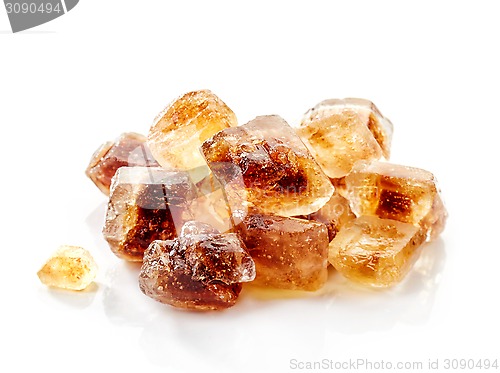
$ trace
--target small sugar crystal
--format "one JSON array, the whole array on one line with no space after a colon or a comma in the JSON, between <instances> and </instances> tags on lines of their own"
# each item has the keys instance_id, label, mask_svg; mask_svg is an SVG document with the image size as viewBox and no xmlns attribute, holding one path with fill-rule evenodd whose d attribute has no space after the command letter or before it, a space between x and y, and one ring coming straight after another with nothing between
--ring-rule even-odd
<instances>
[{"instance_id":1,"label":"small sugar crystal","mask_svg":"<svg viewBox=\"0 0 500 373\"><path fill-rule=\"evenodd\" d=\"M49 259L39 271L37 274L41 282L47 286L71 290L84 290L92 283L96 276L97 272L97 266L93 258L89 252L81 247L64 245L60 247Z\"/></svg>"}]
</instances>

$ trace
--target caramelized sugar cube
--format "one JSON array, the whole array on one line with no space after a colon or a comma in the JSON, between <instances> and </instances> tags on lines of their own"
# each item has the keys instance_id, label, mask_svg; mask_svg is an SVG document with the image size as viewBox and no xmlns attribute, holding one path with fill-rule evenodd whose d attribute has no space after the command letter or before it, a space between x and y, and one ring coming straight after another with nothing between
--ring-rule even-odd
<instances>
[{"instance_id":1,"label":"caramelized sugar cube","mask_svg":"<svg viewBox=\"0 0 500 373\"><path fill-rule=\"evenodd\" d=\"M366 215L373 215L386 219L391 219L420 226L425 229L429 240L438 236L444 228L447 216L446 210L442 201L436 179L433 174L425 170L393 164L380 162L372 162L368 164L360 161L345 179L347 197L354 212L357 216Z\"/></svg>"},{"instance_id":2,"label":"caramelized sugar cube","mask_svg":"<svg viewBox=\"0 0 500 373\"><path fill-rule=\"evenodd\" d=\"M192 182L188 173L180 171L169 171L158 167L154 168L138 167L123 167L118 170L113 180L103 234L114 253L120 258L131 261L142 261L144 252L151 242L155 240L168 240L177 237L185 221L193 219L188 203L197 197L196 187Z\"/></svg>"},{"instance_id":3,"label":"caramelized sugar cube","mask_svg":"<svg viewBox=\"0 0 500 373\"><path fill-rule=\"evenodd\" d=\"M224 187L230 205L246 203L242 208L254 207L263 212L286 216L305 215L316 211L330 199L334 190L333 186L291 127L280 116L261 116L242 126L223 130L203 143L201 150L211 170Z\"/></svg>"},{"instance_id":4,"label":"caramelized sugar cube","mask_svg":"<svg viewBox=\"0 0 500 373\"><path fill-rule=\"evenodd\" d=\"M95 278L97 273L97 266L93 258L89 252L81 247L64 245L60 247L49 259L39 271L37 274L41 282L47 286L73 290L83 290L89 286Z\"/></svg>"},{"instance_id":5,"label":"caramelized sugar cube","mask_svg":"<svg viewBox=\"0 0 500 373\"><path fill-rule=\"evenodd\" d=\"M109 195L111 182L112 178L120 167L127 166L137 166L152 167L159 166L151 154L146 142L146 137L136 133L124 133L113 142L107 142L100 147L93 155L91 160L86 170L86 174L104 194Z\"/></svg>"},{"instance_id":6,"label":"caramelized sugar cube","mask_svg":"<svg viewBox=\"0 0 500 373\"><path fill-rule=\"evenodd\" d=\"M297 131L298 134L325 172L331 178L340 178L348 174L357 160L377 160L383 157L389 160L393 127L391 122L383 116L373 103L365 99L348 98L346 99L332 99L323 101L306 113Z\"/></svg>"},{"instance_id":7,"label":"caramelized sugar cube","mask_svg":"<svg viewBox=\"0 0 500 373\"><path fill-rule=\"evenodd\" d=\"M340 230L329 246L329 261L345 277L362 284L383 287L390 286L401 281L409 271L420 254L420 248L425 239L425 231L411 224L388 219L383 219L373 216L362 216L350 222Z\"/></svg>"},{"instance_id":8,"label":"caramelized sugar cube","mask_svg":"<svg viewBox=\"0 0 500 373\"><path fill-rule=\"evenodd\" d=\"M260 286L282 289L302 290L313 291L322 287L327 280L328 232L325 225L313 221L254 213L249 213L236 228L246 245L248 251L255 263L257 274L254 283Z\"/></svg>"},{"instance_id":9,"label":"caramelized sugar cube","mask_svg":"<svg viewBox=\"0 0 500 373\"><path fill-rule=\"evenodd\" d=\"M215 310L228 308L234 305L242 288L242 283L252 281L255 276L255 265L252 259L248 254L243 243L238 235L233 233L219 234L212 227L196 222L189 222L182 228L182 235L174 240L162 241L154 241L146 251L139 280L140 287L143 293L158 301L175 307L196 310Z\"/></svg>"},{"instance_id":10,"label":"caramelized sugar cube","mask_svg":"<svg viewBox=\"0 0 500 373\"><path fill-rule=\"evenodd\" d=\"M219 98L209 90L201 90L187 93L170 103L157 117L149 132L148 139L148 144L154 156L163 167L169 167L183 170L187 170L204 165L205 163L199 151L200 144L219 131L237 125L237 120L235 115L229 107Z\"/></svg>"}]
</instances>

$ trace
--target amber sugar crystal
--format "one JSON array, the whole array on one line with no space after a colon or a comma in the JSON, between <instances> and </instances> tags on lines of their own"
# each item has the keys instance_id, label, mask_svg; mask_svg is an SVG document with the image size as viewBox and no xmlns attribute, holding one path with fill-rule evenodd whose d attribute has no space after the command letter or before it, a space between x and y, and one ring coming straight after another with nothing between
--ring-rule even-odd
<instances>
[{"instance_id":1,"label":"amber sugar crystal","mask_svg":"<svg viewBox=\"0 0 500 373\"><path fill-rule=\"evenodd\" d=\"M327 279L328 235L327 227L323 224L307 220L262 214L250 212L236 228L246 245L248 251L255 262L257 275L254 284L271 288L314 291L323 286Z\"/></svg>"},{"instance_id":2,"label":"amber sugar crystal","mask_svg":"<svg viewBox=\"0 0 500 373\"><path fill-rule=\"evenodd\" d=\"M329 260L336 269L344 276L356 282L367 285L382 287L394 285L403 279L419 256L421 246L425 239L425 231L411 224L388 219L383 219L373 216L362 216L348 223L336 236L329 245Z\"/></svg>"},{"instance_id":3,"label":"amber sugar crystal","mask_svg":"<svg viewBox=\"0 0 500 373\"><path fill-rule=\"evenodd\" d=\"M395 220L420 226L425 229L429 239L437 237L444 228L447 213L440 195L440 191L436 179L432 173L421 169L388 163L378 162L365 163L361 162L356 165L354 169L345 179L346 193L354 213L358 216L365 215L374 215L382 218Z\"/></svg>"},{"instance_id":4,"label":"amber sugar crystal","mask_svg":"<svg viewBox=\"0 0 500 373\"><path fill-rule=\"evenodd\" d=\"M64 245L60 247L47 261L37 274L41 282L47 286L71 290L84 290L92 283L96 276L97 272L97 266L93 258L89 252L81 247Z\"/></svg>"},{"instance_id":5,"label":"amber sugar crystal","mask_svg":"<svg viewBox=\"0 0 500 373\"><path fill-rule=\"evenodd\" d=\"M197 198L196 188L190 178L188 173L180 171L170 171L159 168L133 167L122 167L118 171L113 180L103 234L113 252L121 258L131 261L142 261L144 252L151 242L155 240L169 240L177 237L184 222L193 218L189 206L191 201Z\"/></svg>"},{"instance_id":6,"label":"amber sugar crystal","mask_svg":"<svg viewBox=\"0 0 500 373\"><path fill-rule=\"evenodd\" d=\"M118 168L125 166L135 166L154 167L158 165L151 154L146 142L146 136L130 132L121 134L114 142L106 142L94 153L86 170L86 174L104 194L109 195L110 189L111 181Z\"/></svg>"},{"instance_id":7,"label":"amber sugar crystal","mask_svg":"<svg viewBox=\"0 0 500 373\"><path fill-rule=\"evenodd\" d=\"M212 228L199 222L187 222L183 228L181 236L174 240L162 241L155 241L150 245L145 254L139 280L140 287L144 294L160 302L180 308L196 310L218 310L234 306L242 287L242 283L252 281L255 276L255 265L252 259L248 254L240 237L235 233L220 234Z\"/></svg>"},{"instance_id":8,"label":"amber sugar crystal","mask_svg":"<svg viewBox=\"0 0 500 373\"><path fill-rule=\"evenodd\" d=\"M230 204L247 203L247 207L254 207L263 212L286 216L305 215L316 211L330 199L334 190L333 186L294 131L281 117L273 115L258 117L246 124L238 127L222 130L202 144L201 150L211 170L224 187Z\"/></svg>"},{"instance_id":9,"label":"amber sugar crystal","mask_svg":"<svg viewBox=\"0 0 500 373\"><path fill-rule=\"evenodd\" d=\"M232 110L219 98L209 90L200 90L187 93L170 103L157 117L149 132L148 139L148 144L155 159L164 167L186 170L206 165L199 151L200 144L219 131L237 125L237 119Z\"/></svg>"},{"instance_id":10,"label":"amber sugar crystal","mask_svg":"<svg viewBox=\"0 0 500 373\"><path fill-rule=\"evenodd\" d=\"M302 120L297 132L327 175L331 178L341 178L350 172L355 162L362 160L377 160L383 157L389 160L393 127L391 122L383 116L374 104L368 100L352 98L342 99L335 99L325 100L307 112Z\"/></svg>"}]
</instances>

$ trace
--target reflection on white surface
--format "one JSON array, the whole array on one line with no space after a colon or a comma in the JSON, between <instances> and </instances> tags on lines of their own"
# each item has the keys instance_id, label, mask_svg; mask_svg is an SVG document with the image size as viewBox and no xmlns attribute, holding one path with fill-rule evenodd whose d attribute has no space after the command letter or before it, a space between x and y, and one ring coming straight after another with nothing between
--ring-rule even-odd
<instances>
[{"instance_id":1,"label":"reflection on white surface","mask_svg":"<svg viewBox=\"0 0 500 373\"><path fill-rule=\"evenodd\" d=\"M398 323L405 323L415 325L426 323L430 315L439 283L446 256L443 239L438 240L424 246L421 256L414 267L402 283L391 289L373 289L359 288L337 273L332 276L324 297L331 295L331 299L326 302L328 310L338 317L332 317L328 325L328 329L333 332L352 333L364 333L369 331L384 330L390 329ZM352 320L348 324L344 320Z\"/></svg>"},{"instance_id":2,"label":"reflection on white surface","mask_svg":"<svg viewBox=\"0 0 500 373\"><path fill-rule=\"evenodd\" d=\"M259 359L283 364L287 357L277 358L273 346L279 346L280 354L289 350L291 354L299 349L305 354L323 350L332 334L348 334L353 335L390 329L399 323L414 325L424 324L430 316L446 256L443 240L438 240L425 247L419 260L404 282L392 289L369 289L356 286L333 271L326 286L316 293L268 292L248 287L242 292L239 303L234 307L225 311L204 313L177 310L149 299L140 292L137 280L139 266L119 261L106 272L106 284L103 291L103 302L105 314L112 323L128 327L142 327L139 344L150 361L160 366L174 368L179 371L186 369L202 368L206 365L229 369L234 361L244 362L254 358L247 353L259 346ZM256 368L257 361L252 361L252 369ZM245 371L243 365L240 370Z\"/></svg>"},{"instance_id":3,"label":"reflection on white surface","mask_svg":"<svg viewBox=\"0 0 500 373\"><path fill-rule=\"evenodd\" d=\"M140 264L136 263L128 263L121 260L117 262L106 272L105 277L107 285L105 286L102 297L105 314L112 323L130 327L139 326L144 326L148 319L150 319L154 314L151 309L150 300L141 293L138 283L138 277L140 269Z\"/></svg>"},{"instance_id":4,"label":"reflection on white surface","mask_svg":"<svg viewBox=\"0 0 500 373\"><path fill-rule=\"evenodd\" d=\"M100 290L100 287L97 283L93 282L84 290L80 291L67 290L49 287L45 287L40 289L40 294L43 298L53 300L59 303L75 309L84 309L90 306L94 300L99 290Z\"/></svg>"}]
</instances>

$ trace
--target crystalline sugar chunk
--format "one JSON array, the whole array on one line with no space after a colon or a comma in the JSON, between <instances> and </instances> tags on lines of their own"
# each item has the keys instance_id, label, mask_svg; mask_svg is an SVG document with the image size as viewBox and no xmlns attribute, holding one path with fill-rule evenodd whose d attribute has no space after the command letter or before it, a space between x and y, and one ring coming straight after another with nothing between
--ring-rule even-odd
<instances>
[{"instance_id":1,"label":"crystalline sugar chunk","mask_svg":"<svg viewBox=\"0 0 500 373\"><path fill-rule=\"evenodd\" d=\"M282 289L302 290L313 291L323 286L327 279L328 235L327 227L323 224L306 220L253 213L249 213L236 228L246 245L248 251L255 262L257 275L254 283L261 286Z\"/></svg>"},{"instance_id":2,"label":"crystalline sugar chunk","mask_svg":"<svg viewBox=\"0 0 500 373\"><path fill-rule=\"evenodd\" d=\"M305 215L316 211L330 199L334 190L333 186L294 131L280 116L260 116L242 126L221 131L203 143L202 152L214 175L224 187L230 205L245 204L242 208L254 207L263 212L286 216Z\"/></svg>"},{"instance_id":3,"label":"crystalline sugar chunk","mask_svg":"<svg viewBox=\"0 0 500 373\"><path fill-rule=\"evenodd\" d=\"M373 162L369 163L359 162L345 179L345 193L356 216L367 215L373 215L386 219L391 219L420 226L425 229L429 239L434 238L441 233L445 225L447 213L440 195L440 191L436 179L433 174L425 170L394 164L379 162Z\"/></svg>"},{"instance_id":4,"label":"crystalline sugar chunk","mask_svg":"<svg viewBox=\"0 0 500 373\"><path fill-rule=\"evenodd\" d=\"M207 225L196 222L187 222L183 229L183 235L174 240L162 241L154 241L146 251L139 280L140 287L144 294L160 302L181 308L200 310L214 310L227 308L234 305L242 288L242 283L252 281L255 276L255 264L247 252L244 244L238 235L233 233L223 234L215 233L214 229Z\"/></svg>"},{"instance_id":5,"label":"crystalline sugar chunk","mask_svg":"<svg viewBox=\"0 0 500 373\"><path fill-rule=\"evenodd\" d=\"M72 290L83 290L91 284L95 278L97 273L97 266L93 258L89 252L81 247L73 246L61 246L49 259L37 273L39 278L42 283L48 286Z\"/></svg>"},{"instance_id":6,"label":"crystalline sugar chunk","mask_svg":"<svg viewBox=\"0 0 500 373\"><path fill-rule=\"evenodd\" d=\"M161 166L185 170L205 165L202 155L199 151L200 144L219 131L237 125L237 119L232 110L219 98L209 90L201 90L187 93L175 100L158 115L150 130L148 137L148 144L152 153Z\"/></svg>"},{"instance_id":7,"label":"crystalline sugar chunk","mask_svg":"<svg viewBox=\"0 0 500 373\"><path fill-rule=\"evenodd\" d=\"M362 284L380 287L390 286L400 282L409 271L420 254L420 248L425 239L425 231L420 228L410 224L388 219L383 219L373 216L362 216L352 221L340 230L329 246L329 260L336 269L347 278Z\"/></svg>"},{"instance_id":8,"label":"crystalline sugar chunk","mask_svg":"<svg viewBox=\"0 0 500 373\"><path fill-rule=\"evenodd\" d=\"M142 261L144 251L153 240L168 240L177 237L185 221L193 219L189 203L197 197L196 187L192 182L188 173L180 171L168 171L161 168L131 167L121 167L113 179L103 235L114 253L121 258L131 261Z\"/></svg>"},{"instance_id":9,"label":"crystalline sugar chunk","mask_svg":"<svg viewBox=\"0 0 500 373\"><path fill-rule=\"evenodd\" d=\"M91 160L86 170L86 174L104 194L109 195L111 182L112 178L120 167L127 166L135 166L152 167L159 166L153 157L146 143L146 137L136 133L124 133L113 142L107 142L100 147L93 155Z\"/></svg>"},{"instance_id":10,"label":"crystalline sugar chunk","mask_svg":"<svg viewBox=\"0 0 500 373\"><path fill-rule=\"evenodd\" d=\"M346 99L332 99L323 101L306 113L297 132L327 175L331 178L340 178L348 174L357 160L378 160L383 157L389 160L393 127L390 121L384 117L372 102L362 99L348 98Z\"/></svg>"}]
</instances>

